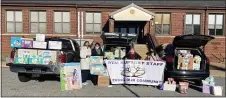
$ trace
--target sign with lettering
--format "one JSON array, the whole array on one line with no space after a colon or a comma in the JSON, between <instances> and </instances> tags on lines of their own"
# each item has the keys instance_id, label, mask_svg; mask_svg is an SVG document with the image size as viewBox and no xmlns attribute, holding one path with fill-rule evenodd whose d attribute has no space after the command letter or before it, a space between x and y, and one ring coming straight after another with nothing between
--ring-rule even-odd
<instances>
[{"instance_id":1,"label":"sign with lettering","mask_svg":"<svg viewBox=\"0 0 226 98\"><path fill-rule=\"evenodd\" d=\"M152 85L156 85L156 86L163 83L164 71L166 63L162 61L155 61L137 60L106 60L105 62L107 66L112 84L135 84Z\"/></svg>"}]
</instances>

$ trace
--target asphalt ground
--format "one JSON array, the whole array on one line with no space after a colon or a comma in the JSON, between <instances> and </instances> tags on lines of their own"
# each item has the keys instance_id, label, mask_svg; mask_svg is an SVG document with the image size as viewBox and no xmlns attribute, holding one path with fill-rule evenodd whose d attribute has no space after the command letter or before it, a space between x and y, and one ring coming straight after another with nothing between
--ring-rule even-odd
<instances>
[{"instance_id":1,"label":"asphalt ground","mask_svg":"<svg viewBox=\"0 0 226 98\"><path fill-rule=\"evenodd\" d=\"M83 87L82 89L69 91L61 91L60 89L60 85L59 78L52 76L47 76L42 78L42 81L39 81L39 79L34 79L28 82L20 82L17 77L17 74L9 71L9 68L2 68L2 73L1 71L2 79L1 83L2 91L2 97L7 96L57 96L55 97L64 96L72 96L87 97L91 96L102 97L112 97L117 96L124 97L141 97L162 96L169 96L173 97L178 96L201 96L199 97L208 96L214 96L214 95L202 93L202 88L199 86L191 85L188 90L188 94L180 94L179 92L175 91L163 91L153 86L144 86L140 85L136 86L132 85L131 86L127 85L114 85L111 87L102 87L94 86L90 80L89 84ZM223 88L223 96L225 96L225 77L215 77L216 85L222 86Z\"/></svg>"}]
</instances>

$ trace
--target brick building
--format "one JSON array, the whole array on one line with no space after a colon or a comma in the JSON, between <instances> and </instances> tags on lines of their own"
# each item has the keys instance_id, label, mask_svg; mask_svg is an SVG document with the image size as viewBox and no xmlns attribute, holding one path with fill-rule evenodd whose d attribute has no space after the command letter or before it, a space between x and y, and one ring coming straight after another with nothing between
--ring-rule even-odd
<instances>
[{"instance_id":1,"label":"brick building","mask_svg":"<svg viewBox=\"0 0 226 98\"><path fill-rule=\"evenodd\" d=\"M2 48L2 53L10 53L10 37L15 36L34 37L36 33L43 33L47 36L55 36L77 38L85 38L94 39L95 41L102 42L100 35L101 32L120 32L135 33L139 34L139 40L142 40L142 35L149 33L156 36L159 43L171 43L175 35L188 34L197 34L210 35L216 38L205 47L205 52L211 61L218 62L225 59L225 37L226 27L225 22L226 16L225 1L185 1L181 2L177 1L110 1L79 1L75 0L65 1L57 0L53 1L35 0L37 1L29 0L2 0L1 16Z\"/></svg>"}]
</instances>

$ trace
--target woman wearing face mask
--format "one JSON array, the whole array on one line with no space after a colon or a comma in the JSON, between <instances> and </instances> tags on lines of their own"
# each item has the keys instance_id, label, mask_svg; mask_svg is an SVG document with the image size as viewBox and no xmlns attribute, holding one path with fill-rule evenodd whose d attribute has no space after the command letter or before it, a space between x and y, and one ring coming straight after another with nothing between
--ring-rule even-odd
<instances>
[{"instance_id":1,"label":"woman wearing face mask","mask_svg":"<svg viewBox=\"0 0 226 98\"><path fill-rule=\"evenodd\" d=\"M97 42L92 50L92 56L104 56L104 54L101 48L101 45L98 43Z\"/></svg>"},{"instance_id":2,"label":"woman wearing face mask","mask_svg":"<svg viewBox=\"0 0 226 98\"><path fill-rule=\"evenodd\" d=\"M85 41L83 46L81 47L80 52L81 61L80 61L82 72L81 70L82 74L82 83L83 85L87 85L88 84L87 81L88 77L90 74L89 61L90 63L91 50L90 46L89 41Z\"/></svg>"},{"instance_id":3,"label":"woman wearing face mask","mask_svg":"<svg viewBox=\"0 0 226 98\"><path fill-rule=\"evenodd\" d=\"M129 52L125 57L122 58L124 59L126 59L139 60L143 58L137 53L136 53L134 48L132 47Z\"/></svg>"}]
</instances>

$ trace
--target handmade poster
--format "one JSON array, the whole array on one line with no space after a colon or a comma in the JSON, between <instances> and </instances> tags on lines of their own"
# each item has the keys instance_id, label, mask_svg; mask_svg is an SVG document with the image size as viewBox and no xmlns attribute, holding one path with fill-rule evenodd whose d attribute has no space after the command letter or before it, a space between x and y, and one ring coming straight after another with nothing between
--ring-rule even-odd
<instances>
[{"instance_id":1,"label":"handmade poster","mask_svg":"<svg viewBox=\"0 0 226 98\"><path fill-rule=\"evenodd\" d=\"M41 56L42 56L43 60L42 59L43 64L50 65L56 65L57 63L57 51L49 50L38 50L38 55Z\"/></svg>"},{"instance_id":2,"label":"handmade poster","mask_svg":"<svg viewBox=\"0 0 226 98\"><path fill-rule=\"evenodd\" d=\"M36 41L40 41L44 42L45 40L45 34L36 34Z\"/></svg>"},{"instance_id":3,"label":"handmade poster","mask_svg":"<svg viewBox=\"0 0 226 98\"><path fill-rule=\"evenodd\" d=\"M33 39L23 38L22 39L22 47L25 48L32 48L33 46Z\"/></svg>"},{"instance_id":4,"label":"handmade poster","mask_svg":"<svg viewBox=\"0 0 226 98\"><path fill-rule=\"evenodd\" d=\"M17 56L18 57L30 58L30 57L38 55L37 54L37 50L33 49L18 49Z\"/></svg>"},{"instance_id":5,"label":"handmade poster","mask_svg":"<svg viewBox=\"0 0 226 98\"><path fill-rule=\"evenodd\" d=\"M113 84L135 84L152 85L159 85L163 83L164 72L165 66L166 63L163 61L156 61L138 60L106 60L105 62L107 66L108 71L110 76L111 82Z\"/></svg>"},{"instance_id":6,"label":"handmade poster","mask_svg":"<svg viewBox=\"0 0 226 98\"><path fill-rule=\"evenodd\" d=\"M91 56L91 62L89 63L94 64L103 64L103 56Z\"/></svg>"},{"instance_id":7,"label":"handmade poster","mask_svg":"<svg viewBox=\"0 0 226 98\"><path fill-rule=\"evenodd\" d=\"M48 48L51 49L62 49L62 42L60 41L49 41L48 44Z\"/></svg>"},{"instance_id":8,"label":"handmade poster","mask_svg":"<svg viewBox=\"0 0 226 98\"><path fill-rule=\"evenodd\" d=\"M33 42L33 48L46 49L47 43L47 42L34 41Z\"/></svg>"},{"instance_id":9,"label":"handmade poster","mask_svg":"<svg viewBox=\"0 0 226 98\"><path fill-rule=\"evenodd\" d=\"M96 75L100 75L103 74L104 70L103 61L103 56L91 56L90 67L90 74Z\"/></svg>"},{"instance_id":10,"label":"handmade poster","mask_svg":"<svg viewBox=\"0 0 226 98\"><path fill-rule=\"evenodd\" d=\"M10 44L11 47L14 48L21 48L22 42L22 41L21 37L11 37Z\"/></svg>"},{"instance_id":11,"label":"handmade poster","mask_svg":"<svg viewBox=\"0 0 226 98\"><path fill-rule=\"evenodd\" d=\"M81 72L80 63L77 63L73 62L71 63L63 63L60 67L60 75L61 87L61 91L70 90L78 89L82 88L82 83Z\"/></svg>"}]
</instances>

